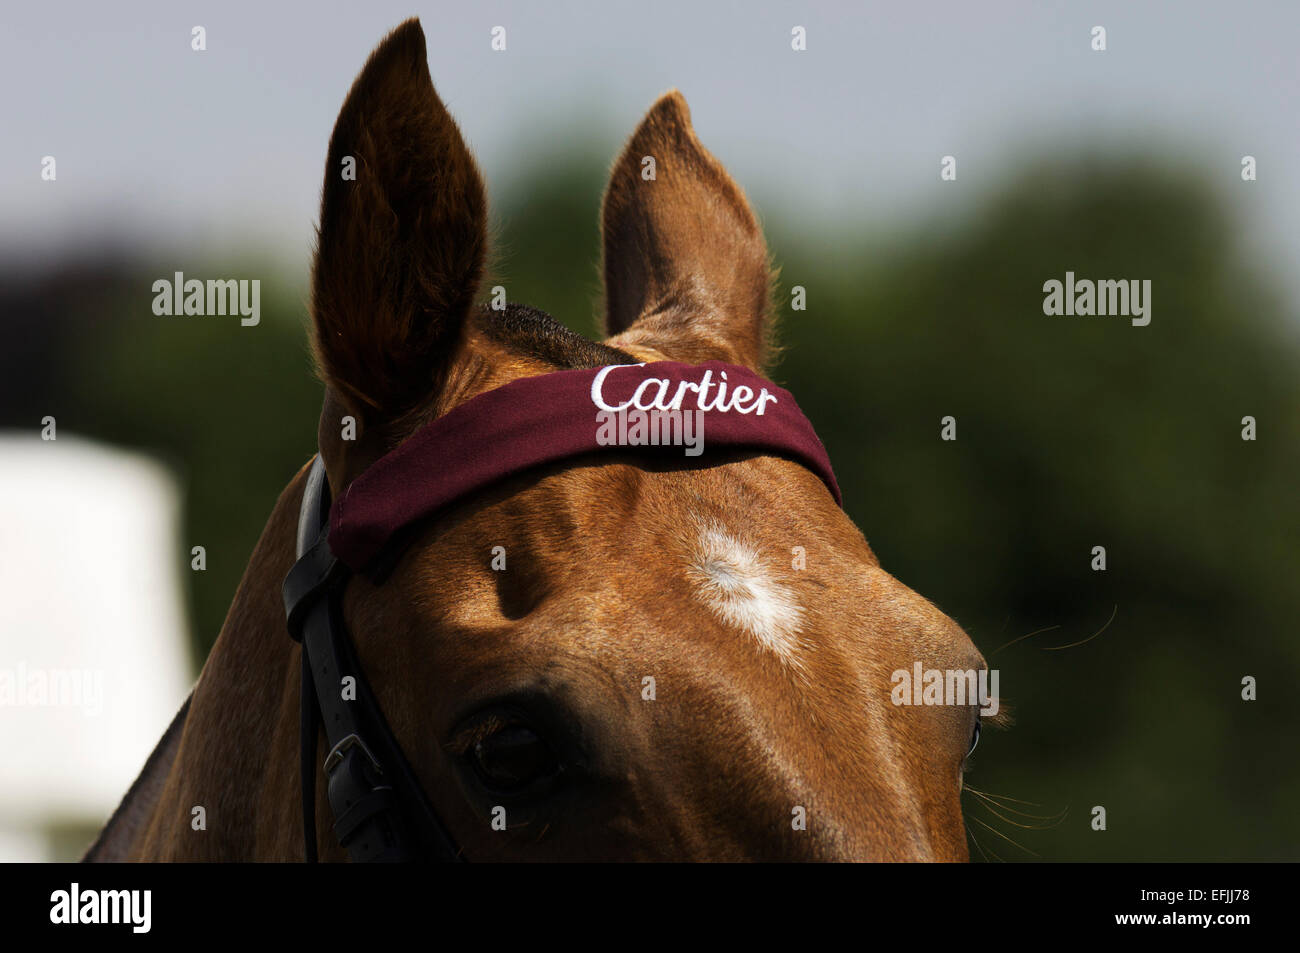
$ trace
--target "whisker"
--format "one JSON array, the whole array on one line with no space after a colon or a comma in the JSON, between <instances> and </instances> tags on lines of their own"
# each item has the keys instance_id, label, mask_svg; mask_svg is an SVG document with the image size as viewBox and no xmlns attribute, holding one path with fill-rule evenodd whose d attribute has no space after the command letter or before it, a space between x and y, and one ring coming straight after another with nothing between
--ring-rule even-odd
<instances>
[{"instance_id":1,"label":"whisker","mask_svg":"<svg viewBox=\"0 0 1300 953\"><path fill-rule=\"evenodd\" d=\"M1039 634L1061 628L1059 624L1037 630L1006 643L991 653L990 657L997 654L1006 648L1019 642Z\"/></svg>"},{"instance_id":2,"label":"whisker","mask_svg":"<svg viewBox=\"0 0 1300 953\"><path fill-rule=\"evenodd\" d=\"M1046 829L1059 825L1069 814L1068 807L1055 814L1049 815L1038 815L1016 810L1005 805L985 799L981 799L981 803L992 813L1010 822L1015 822L997 812L1003 812L1032 820L1050 822L1040 826L1028 825L1023 826L1039 829Z\"/></svg>"},{"instance_id":3,"label":"whisker","mask_svg":"<svg viewBox=\"0 0 1300 953\"><path fill-rule=\"evenodd\" d=\"M1014 826L1027 830L1047 830L1057 826L1063 822L1068 813L1068 808L1057 815L1043 816L1028 814L1010 809L989 801L981 799L979 803L994 816ZM999 807L1021 816L1037 820L1054 822L1047 824L1026 824L1004 815L997 810Z\"/></svg>"},{"instance_id":4,"label":"whisker","mask_svg":"<svg viewBox=\"0 0 1300 953\"><path fill-rule=\"evenodd\" d=\"M1071 648L1080 646L1094 639L1107 629L1114 620L1117 614L1118 606L1116 603L1111 617L1105 625L1091 636L1081 641L1065 645L1052 647L1045 647L1043 651L1053 651Z\"/></svg>"},{"instance_id":5,"label":"whisker","mask_svg":"<svg viewBox=\"0 0 1300 953\"><path fill-rule=\"evenodd\" d=\"M1068 812L1068 807L1057 813L1048 815L1039 815L1019 810L1001 802L986 794L975 789L969 789L971 793L995 807L1023 817L1044 820L1051 820L1062 816ZM1043 806L1031 803L1030 806L1041 807Z\"/></svg>"},{"instance_id":6,"label":"whisker","mask_svg":"<svg viewBox=\"0 0 1300 953\"><path fill-rule=\"evenodd\" d=\"M1009 796L994 794L984 791L980 791L968 785L964 785L965 789L986 797L1018 803L1036 807L1043 807L1042 803L1028 801L1009 797Z\"/></svg>"},{"instance_id":7,"label":"whisker","mask_svg":"<svg viewBox=\"0 0 1300 953\"><path fill-rule=\"evenodd\" d=\"M988 848L988 852L994 859L996 861L1000 863L1005 863L1006 861L998 855L991 848Z\"/></svg>"},{"instance_id":8,"label":"whisker","mask_svg":"<svg viewBox=\"0 0 1300 953\"><path fill-rule=\"evenodd\" d=\"M1024 851L1035 857L1039 856L1037 853L1017 843L1006 835L977 818L972 817L971 820L984 827L992 833L1000 837L1019 849Z\"/></svg>"}]
</instances>

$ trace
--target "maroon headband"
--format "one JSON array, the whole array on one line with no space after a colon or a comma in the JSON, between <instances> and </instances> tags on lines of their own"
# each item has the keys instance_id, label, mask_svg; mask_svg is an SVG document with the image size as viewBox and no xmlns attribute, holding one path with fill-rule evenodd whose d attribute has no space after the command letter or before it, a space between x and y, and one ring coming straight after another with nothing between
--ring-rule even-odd
<instances>
[{"instance_id":1,"label":"maroon headband","mask_svg":"<svg viewBox=\"0 0 1300 953\"><path fill-rule=\"evenodd\" d=\"M532 467L607 449L678 453L687 465L710 466L708 448L746 448L791 457L821 477L839 505L842 499L826 451L790 393L744 367L713 361L697 365L663 362L560 371L518 379L477 396L427 424L361 474L332 505L329 546L340 561L356 571L364 570L400 529L483 487ZM682 446L628 444L626 437L635 432L636 420L658 415L659 426L680 436L682 419L670 422L676 411L695 412L704 455L686 455Z\"/></svg>"}]
</instances>

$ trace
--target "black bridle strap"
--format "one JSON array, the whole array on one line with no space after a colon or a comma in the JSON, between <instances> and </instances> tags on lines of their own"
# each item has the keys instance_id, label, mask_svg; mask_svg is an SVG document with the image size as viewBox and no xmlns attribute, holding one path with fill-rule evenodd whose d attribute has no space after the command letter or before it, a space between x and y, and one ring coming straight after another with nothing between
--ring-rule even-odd
<instances>
[{"instance_id":1,"label":"black bridle strap","mask_svg":"<svg viewBox=\"0 0 1300 953\"><path fill-rule=\"evenodd\" d=\"M305 650L301 652L300 703L300 778L304 844L304 858L307 863L316 863L318 859L316 838L315 795L317 740L319 728L317 714L317 705L309 658Z\"/></svg>"},{"instance_id":2,"label":"black bridle strap","mask_svg":"<svg viewBox=\"0 0 1300 953\"><path fill-rule=\"evenodd\" d=\"M390 729L356 659L341 616L340 601L349 573L334 557L328 545L329 490L319 455L309 474L300 511L298 542L299 559L286 578L283 592L290 635L302 644L303 660L300 737L305 860L316 861L315 793L317 736L317 710L330 749L324 764L335 835L354 862L462 859L437 817ZM344 691L346 677L352 677L351 691Z\"/></svg>"}]
</instances>

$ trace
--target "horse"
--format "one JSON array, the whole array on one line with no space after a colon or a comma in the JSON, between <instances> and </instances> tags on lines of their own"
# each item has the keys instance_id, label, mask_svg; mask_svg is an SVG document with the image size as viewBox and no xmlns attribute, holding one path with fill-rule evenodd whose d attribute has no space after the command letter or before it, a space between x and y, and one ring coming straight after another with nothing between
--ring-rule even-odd
<instances>
[{"instance_id":1,"label":"horse","mask_svg":"<svg viewBox=\"0 0 1300 953\"><path fill-rule=\"evenodd\" d=\"M702 462L651 457L624 447L542 463L484 485L415 522L382 578L354 574L339 595L336 611L390 731L462 861L967 861L960 795L981 712L972 704L897 705L892 674L914 666L983 670L984 660L958 623L887 573L817 471L785 454L724 445ZM300 522L313 468L330 499L342 498L416 434L487 394L537 378L602 369L718 366L761 373L773 357L773 274L763 233L745 194L696 136L685 99L673 90L655 102L613 165L601 209L605 340L596 344L530 306L478 304L488 248L485 187L474 160L433 84L419 20L408 20L375 48L343 103L329 144L311 283L311 336L324 396L317 428L318 453L284 488L255 547L220 633L189 698L84 859L88 861L349 861L350 853L318 818L332 811L325 773L299 752L316 751L324 732L299 733L309 704L302 645L287 636L281 584L297 563ZM461 459L436 462L453 475Z\"/></svg>"}]
</instances>

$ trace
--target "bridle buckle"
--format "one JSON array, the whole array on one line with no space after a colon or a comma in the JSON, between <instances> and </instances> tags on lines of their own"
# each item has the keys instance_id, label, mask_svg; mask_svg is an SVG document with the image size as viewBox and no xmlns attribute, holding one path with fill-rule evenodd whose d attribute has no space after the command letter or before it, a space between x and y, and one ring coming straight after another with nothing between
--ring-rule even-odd
<instances>
[{"instance_id":1,"label":"bridle buckle","mask_svg":"<svg viewBox=\"0 0 1300 953\"><path fill-rule=\"evenodd\" d=\"M330 750L324 763L324 771L327 777L342 763L348 750L355 746L364 754L377 774L383 774L382 769L378 761L357 734L353 733L346 736L342 739Z\"/></svg>"}]
</instances>

